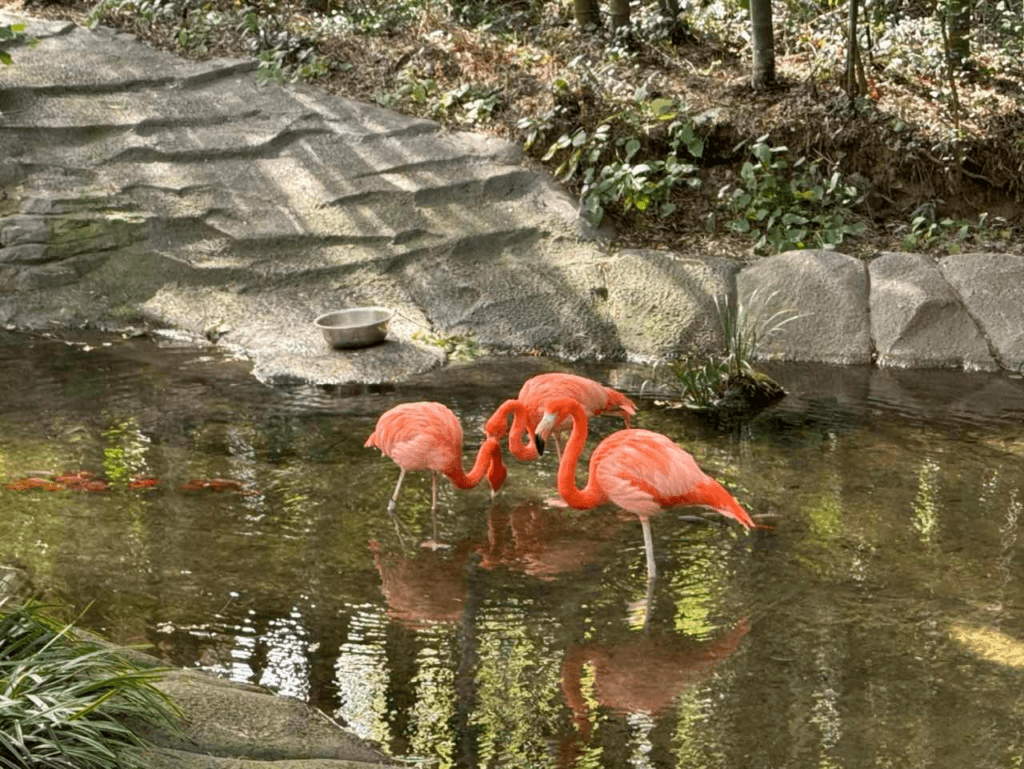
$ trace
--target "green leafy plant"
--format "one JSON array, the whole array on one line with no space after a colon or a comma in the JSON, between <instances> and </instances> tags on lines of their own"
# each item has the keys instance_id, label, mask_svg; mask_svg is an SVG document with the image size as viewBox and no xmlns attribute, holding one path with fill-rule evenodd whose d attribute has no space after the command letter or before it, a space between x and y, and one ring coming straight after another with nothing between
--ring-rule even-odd
<instances>
[{"instance_id":1,"label":"green leafy plant","mask_svg":"<svg viewBox=\"0 0 1024 769\"><path fill-rule=\"evenodd\" d=\"M785 250L841 244L846 237L864 231L864 222L851 223L852 209L864 193L844 176L834 163L830 174L817 162L809 162L804 157L792 162L787 146L768 146L766 137L760 137L750 149L754 159L743 162L738 182L722 187L718 196L731 216L725 226L732 232L749 235L755 239L754 250L759 253L777 253Z\"/></svg>"},{"instance_id":2,"label":"green leafy plant","mask_svg":"<svg viewBox=\"0 0 1024 769\"><path fill-rule=\"evenodd\" d=\"M444 349L447 355L454 359L468 360L480 356L480 345L472 331L461 334L437 334L421 330L413 333L412 338L417 341Z\"/></svg>"},{"instance_id":3,"label":"green leafy plant","mask_svg":"<svg viewBox=\"0 0 1024 769\"><path fill-rule=\"evenodd\" d=\"M428 117L472 125L478 125L490 122L493 116L504 104L500 90L494 87L464 84L452 89L442 89L434 78L420 78L410 74L406 76L406 81L394 91L380 96L381 103L391 106L406 104L411 111Z\"/></svg>"},{"instance_id":4,"label":"green leafy plant","mask_svg":"<svg viewBox=\"0 0 1024 769\"><path fill-rule=\"evenodd\" d=\"M25 24L6 24L0 25L0 43L10 40L16 40L24 36ZM0 63L7 65L12 64L13 59L8 52L0 48Z\"/></svg>"},{"instance_id":5,"label":"green leafy plant","mask_svg":"<svg viewBox=\"0 0 1024 769\"><path fill-rule=\"evenodd\" d=\"M115 767L142 767L137 754L129 748L146 744L125 723L133 719L175 731L178 712L168 698L153 685L163 672L153 669L138 669L114 650L81 641L68 627L49 616L42 605L31 603L6 611L0 605L0 765L7 769L105 769Z\"/></svg>"},{"instance_id":6,"label":"green leafy plant","mask_svg":"<svg viewBox=\"0 0 1024 769\"><path fill-rule=\"evenodd\" d=\"M674 99L659 98L638 103L635 110L629 109L615 113L590 131L578 127L572 134L564 134L552 144L542 158L545 163L562 158L554 173L565 182L579 174L582 178L581 201L593 224L598 225L610 210L621 214L655 212L663 218L676 211L676 204L670 201L671 192L678 186L699 187L701 182L697 166L687 161L702 157L704 145L690 121L682 115L682 106ZM639 160L649 132L658 125L665 126L667 151L662 155L643 152L644 160ZM521 127L529 129L528 146L536 139L538 126L532 123Z\"/></svg>"},{"instance_id":7,"label":"green leafy plant","mask_svg":"<svg viewBox=\"0 0 1024 769\"><path fill-rule=\"evenodd\" d=\"M939 243L949 247L955 251L974 235L986 232L988 215L984 211L973 225L968 219L956 219L949 217L938 218L935 203L926 203L916 209L913 213L908 233L902 238L901 247L908 251L925 250Z\"/></svg>"}]
</instances>

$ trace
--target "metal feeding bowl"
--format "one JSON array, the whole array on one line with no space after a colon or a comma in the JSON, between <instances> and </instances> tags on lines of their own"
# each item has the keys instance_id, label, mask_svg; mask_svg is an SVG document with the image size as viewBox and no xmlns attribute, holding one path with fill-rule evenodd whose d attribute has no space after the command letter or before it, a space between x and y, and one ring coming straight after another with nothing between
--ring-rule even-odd
<instances>
[{"instance_id":1,"label":"metal feeding bowl","mask_svg":"<svg viewBox=\"0 0 1024 769\"><path fill-rule=\"evenodd\" d=\"M364 347L384 342L389 323L395 312L385 307L358 307L329 312L316 318L314 323L321 330L326 341L333 347L338 349Z\"/></svg>"}]
</instances>

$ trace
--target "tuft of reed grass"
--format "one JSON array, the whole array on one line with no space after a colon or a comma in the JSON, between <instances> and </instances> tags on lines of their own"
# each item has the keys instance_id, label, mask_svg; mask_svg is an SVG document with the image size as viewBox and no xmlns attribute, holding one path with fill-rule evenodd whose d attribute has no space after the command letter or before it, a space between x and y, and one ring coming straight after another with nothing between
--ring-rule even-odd
<instances>
[{"instance_id":1,"label":"tuft of reed grass","mask_svg":"<svg viewBox=\"0 0 1024 769\"><path fill-rule=\"evenodd\" d=\"M50 608L32 601L8 610L0 602L0 769L141 769L140 754L133 749L147 745L126 723L135 720L175 732L180 712L167 696L153 685L165 671L138 668L113 649L80 640L71 629L48 614Z\"/></svg>"},{"instance_id":2,"label":"tuft of reed grass","mask_svg":"<svg viewBox=\"0 0 1024 769\"><path fill-rule=\"evenodd\" d=\"M728 400L727 394L740 385L745 389L764 387L766 397L772 393L781 392L781 388L756 371L753 364L764 342L779 332L789 323L804 316L789 308L780 309L767 314L777 295L777 291L761 299L756 288L744 302L734 302L726 298L714 298L723 334L724 344L722 352L701 358L690 358L669 363L666 367L674 377L669 382L659 381L657 364L652 372L652 377L645 385L650 384L660 392L671 391L682 404L692 409L705 410L716 408Z\"/></svg>"},{"instance_id":3,"label":"tuft of reed grass","mask_svg":"<svg viewBox=\"0 0 1024 769\"><path fill-rule=\"evenodd\" d=\"M783 308L764 316L777 297L778 291L774 291L762 300L759 296L759 289L755 289L744 302L733 302L726 298L720 301L718 297L713 297L719 317L725 342L725 353L724 358L730 376L737 377L744 374L754 375L753 361L757 358L761 345L768 339L777 334L789 323L805 316L790 308Z\"/></svg>"}]
</instances>

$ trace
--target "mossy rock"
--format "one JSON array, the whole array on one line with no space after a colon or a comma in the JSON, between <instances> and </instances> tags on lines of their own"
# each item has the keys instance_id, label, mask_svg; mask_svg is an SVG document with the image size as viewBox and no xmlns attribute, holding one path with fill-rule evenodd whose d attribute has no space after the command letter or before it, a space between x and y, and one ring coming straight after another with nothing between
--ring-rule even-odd
<instances>
[{"instance_id":1,"label":"mossy rock","mask_svg":"<svg viewBox=\"0 0 1024 769\"><path fill-rule=\"evenodd\" d=\"M738 376L730 376L724 393L713 405L712 410L742 413L755 413L778 401L786 395L784 388L769 376L760 372L749 374L742 374Z\"/></svg>"},{"instance_id":2,"label":"mossy rock","mask_svg":"<svg viewBox=\"0 0 1024 769\"><path fill-rule=\"evenodd\" d=\"M684 398L654 400L655 405L670 409L685 408L698 415L720 421L724 419L730 421L749 417L778 401L786 395L784 388L768 375L760 372L728 377L721 394L709 405L697 405Z\"/></svg>"}]
</instances>

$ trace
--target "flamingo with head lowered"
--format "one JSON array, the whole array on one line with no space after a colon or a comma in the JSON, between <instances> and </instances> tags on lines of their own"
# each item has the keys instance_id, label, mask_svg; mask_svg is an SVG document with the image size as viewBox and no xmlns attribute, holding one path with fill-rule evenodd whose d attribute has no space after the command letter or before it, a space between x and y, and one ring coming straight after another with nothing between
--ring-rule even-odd
<instances>
[{"instance_id":1,"label":"flamingo with head lowered","mask_svg":"<svg viewBox=\"0 0 1024 769\"><path fill-rule=\"evenodd\" d=\"M407 471L430 470L432 478L432 495L431 512L433 517L436 510L438 473L445 474L458 489L474 488L486 474L493 498L505 480L507 472L502 460L500 442L495 438L487 438L480 448L473 466L468 473L464 471L462 461L463 431L457 416L444 405L436 402L417 402L397 405L379 417L375 429L365 442L364 447L377 447L400 466L399 479L388 505L388 512L393 515L400 490Z\"/></svg>"},{"instance_id":2,"label":"flamingo with head lowered","mask_svg":"<svg viewBox=\"0 0 1024 769\"><path fill-rule=\"evenodd\" d=\"M555 372L536 375L523 384L516 399L508 400L499 406L485 424L485 435L502 439L508 430L508 414L512 414L514 419L509 438L509 450L519 461L529 461L537 458L538 454L532 440L525 440L536 428L544 413L544 404L555 398L565 397L572 398L580 403L588 417L606 414L616 414L624 419L626 428L630 428L630 417L636 414L637 408L631 400L619 391L588 378L568 373ZM563 418L554 426L554 436L557 456L562 457L557 435L569 429L569 418Z\"/></svg>"},{"instance_id":3,"label":"flamingo with head lowered","mask_svg":"<svg viewBox=\"0 0 1024 769\"><path fill-rule=\"evenodd\" d=\"M557 479L558 491L565 503L573 508L588 509L610 502L638 516L642 523L649 581L657 577L649 518L665 509L683 506L703 505L737 521L747 529L754 528L754 522L727 490L700 469L691 455L663 434L641 429L629 429L616 432L601 441L591 454L588 481L583 490L576 486L575 473L588 433L587 415L582 405L571 398L558 398L547 403L535 433L538 452L543 453L544 442L559 423L572 419L572 431L559 465Z\"/></svg>"}]
</instances>

